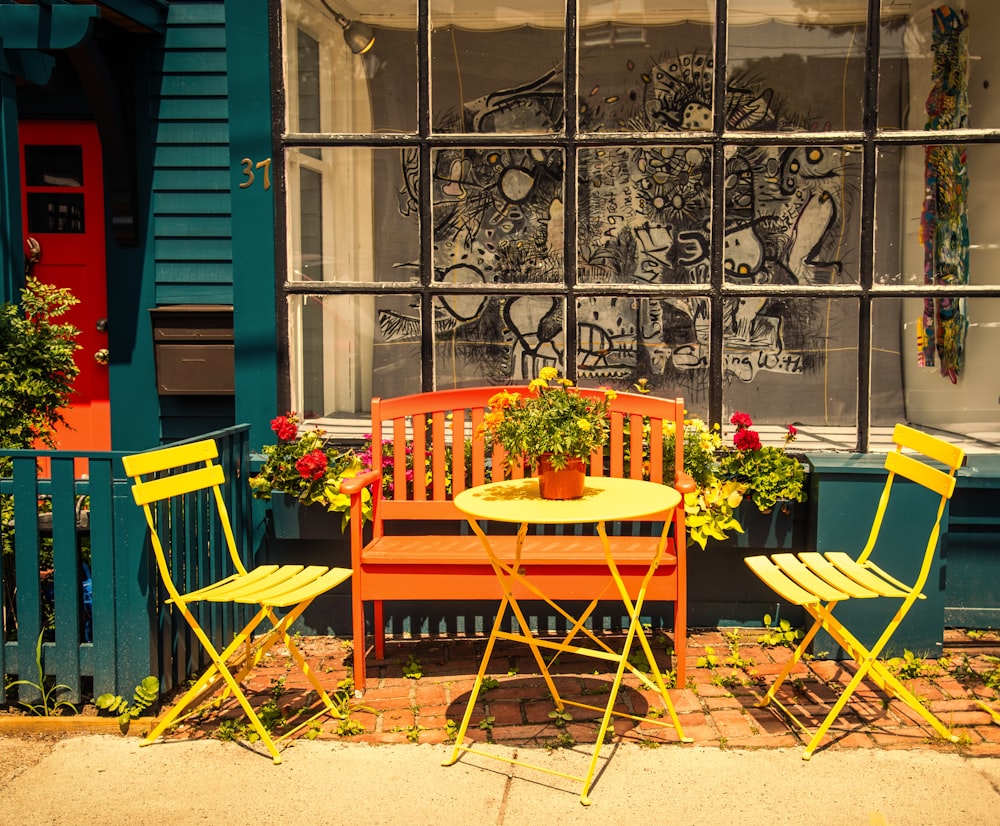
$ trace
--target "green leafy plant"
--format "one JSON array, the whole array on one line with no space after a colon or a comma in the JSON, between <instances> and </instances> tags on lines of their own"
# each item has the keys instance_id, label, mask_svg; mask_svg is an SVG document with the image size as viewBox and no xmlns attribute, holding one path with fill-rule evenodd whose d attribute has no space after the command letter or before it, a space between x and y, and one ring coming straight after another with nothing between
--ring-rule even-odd
<instances>
[{"instance_id":1,"label":"green leafy plant","mask_svg":"<svg viewBox=\"0 0 1000 826\"><path fill-rule=\"evenodd\" d=\"M423 669L420 663L412 653L403 667L403 676L408 679L419 680L423 675Z\"/></svg>"},{"instance_id":2,"label":"green leafy plant","mask_svg":"<svg viewBox=\"0 0 1000 826\"><path fill-rule=\"evenodd\" d=\"M485 676L481 684L479 694L481 696L487 692L500 686L500 683L495 677Z\"/></svg>"},{"instance_id":3,"label":"green leafy plant","mask_svg":"<svg viewBox=\"0 0 1000 826\"><path fill-rule=\"evenodd\" d=\"M123 733L127 732L131 720L136 718L144 711L151 707L158 700L160 684L157 677L150 675L143 679L135 688L131 704L121 696L108 693L103 694L95 699L95 703L99 709L118 715L119 725Z\"/></svg>"},{"instance_id":4,"label":"green leafy plant","mask_svg":"<svg viewBox=\"0 0 1000 826\"><path fill-rule=\"evenodd\" d=\"M81 346L76 342L80 332L74 325L56 321L79 302L70 291L29 278L21 292L20 306L8 302L0 306L0 446L7 448L31 448L38 440L54 448L53 427L65 421L62 411L70 402L74 382L79 372L72 356Z\"/></svg>"},{"instance_id":5,"label":"green leafy plant","mask_svg":"<svg viewBox=\"0 0 1000 826\"><path fill-rule=\"evenodd\" d=\"M765 614L763 620L765 631L757 640L760 645L765 648L772 647L783 647L794 648L804 635L802 629L793 627L787 619L780 619L777 625L773 624L772 616Z\"/></svg>"},{"instance_id":6,"label":"green leafy plant","mask_svg":"<svg viewBox=\"0 0 1000 826\"><path fill-rule=\"evenodd\" d=\"M568 709L555 709L548 713L548 718L553 721L554 725L559 728L565 728L567 724L573 721L572 715Z\"/></svg>"},{"instance_id":7,"label":"green leafy plant","mask_svg":"<svg viewBox=\"0 0 1000 826\"><path fill-rule=\"evenodd\" d=\"M277 437L277 443L261 448L267 459L260 472L249 480L255 497L267 500L276 491L295 497L303 505L319 505L331 512L342 513L342 528L349 521L350 497L340 492L340 484L343 479L353 477L363 470L363 464L352 450L340 450L331 444L329 438L320 428L300 429L297 415L293 412L271 420L271 428ZM367 519L371 513L370 491L364 490L363 495L363 516Z\"/></svg>"},{"instance_id":8,"label":"green leafy plant","mask_svg":"<svg viewBox=\"0 0 1000 826\"><path fill-rule=\"evenodd\" d=\"M74 353L81 348L77 341L79 328L60 320L79 300L69 291L29 277L20 294L20 304L6 302L0 305L0 449L30 449L40 443L54 448L54 427L65 422L63 410L69 405L79 370L74 360ZM2 535L2 626L9 629L16 627L16 613L14 604L15 578L13 555L14 531L3 530ZM2 495L0 499L0 525L12 525L14 517L13 495ZM0 476L10 476L11 458L0 458ZM51 554L50 542L41 552Z\"/></svg>"},{"instance_id":9,"label":"green leafy plant","mask_svg":"<svg viewBox=\"0 0 1000 826\"><path fill-rule=\"evenodd\" d=\"M729 421L737 427L734 437L734 450L722 456L719 463L718 478L744 485L746 493L761 512L769 512L779 502L803 502L807 498L804 488L805 474L804 469L799 460L785 452L785 447L796 438L796 428L788 425L784 447L763 446L757 432L752 429L753 421L747 413L736 412Z\"/></svg>"},{"instance_id":10,"label":"green leafy plant","mask_svg":"<svg viewBox=\"0 0 1000 826\"><path fill-rule=\"evenodd\" d=\"M510 463L523 459L534 467L541 456L548 455L555 470L565 468L570 459L588 459L592 452L603 447L607 441L608 401L614 398L614 391L605 390L603 399L582 395L568 378L560 378L556 368L546 367L540 370L539 377L530 382L528 395L507 391L498 392L489 401L490 408L476 434L502 446Z\"/></svg>"},{"instance_id":11,"label":"green leafy plant","mask_svg":"<svg viewBox=\"0 0 1000 826\"><path fill-rule=\"evenodd\" d=\"M5 684L5 690L20 686L34 688L40 695L41 702L33 703L19 699L18 704L37 716L51 716L61 709L65 709L75 713L77 708L70 702L58 699L57 694L71 689L63 684L55 684L45 677L42 654L44 630L39 635L36 645L36 656L35 660L38 676L38 682L32 682L26 679L20 679Z\"/></svg>"},{"instance_id":12,"label":"green leafy plant","mask_svg":"<svg viewBox=\"0 0 1000 826\"><path fill-rule=\"evenodd\" d=\"M353 736L361 734L365 731L363 724L353 718L347 717L339 721L337 728L337 734L342 737Z\"/></svg>"},{"instance_id":13,"label":"green leafy plant","mask_svg":"<svg viewBox=\"0 0 1000 826\"><path fill-rule=\"evenodd\" d=\"M1000 692L1000 657L985 654L984 658L987 662L991 663L991 667L981 675L987 687L991 688L996 692Z\"/></svg>"},{"instance_id":14,"label":"green leafy plant","mask_svg":"<svg viewBox=\"0 0 1000 826\"><path fill-rule=\"evenodd\" d=\"M685 525L688 538L705 550L708 539L726 540L730 532L742 533L744 529L734 514L741 502L746 485L739 482L719 479L717 473L722 442L719 424L710 426L697 416L683 421L683 469L697 483L698 489L684 495ZM670 481L674 477L677 438L676 427L671 421L665 425L663 440L663 478ZM636 388L640 393L649 394L647 382L641 379ZM649 461L648 447L644 447L643 462ZM627 455L626 464L631 460ZM648 431L648 423L643 427Z\"/></svg>"},{"instance_id":15,"label":"green leafy plant","mask_svg":"<svg viewBox=\"0 0 1000 826\"><path fill-rule=\"evenodd\" d=\"M937 672L936 666L926 663L924 658L918 656L908 649L904 649L904 656L890 658L887 662L888 669L901 679L908 680L932 675Z\"/></svg>"}]
</instances>

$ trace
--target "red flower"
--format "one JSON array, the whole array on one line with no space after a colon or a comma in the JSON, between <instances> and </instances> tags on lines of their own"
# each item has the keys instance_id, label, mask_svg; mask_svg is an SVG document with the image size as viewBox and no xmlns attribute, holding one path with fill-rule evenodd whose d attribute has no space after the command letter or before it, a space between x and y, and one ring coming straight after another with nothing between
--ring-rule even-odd
<instances>
[{"instance_id":1,"label":"red flower","mask_svg":"<svg viewBox=\"0 0 1000 826\"><path fill-rule=\"evenodd\" d=\"M748 428L752 426L753 422L749 414L737 411L733 415L730 420L730 423L737 426L737 428Z\"/></svg>"},{"instance_id":2,"label":"red flower","mask_svg":"<svg viewBox=\"0 0 1000 826\"><path fill-rule=\"evenodd\" d=\"M272 431L276 433L279 439L283 441L290 441L296 438L297 434L297 420L292 413L285 416L279 416L272 420L270 424Z\"/></svg>"},{"instance_id":3,"label":"red flower","mask_svg":"<svg viewBox=\"0 0 1000 826\"><path fill-rule=\"evenodd\" d=\"M754 450L760 450L762 446L757 432L741 426L734 436L734 443L737 449L741 451Z\"/></svg>"},{"instance_id":4,"label":"red flower","mask_svg":"<svg viewBox=\"0 0 1000 826\"><path fill-rule=\"evenodd\" d=\"M301 457L296 463L296 468L302 478L312 481L322 478L326 471L327 467L327 456L323 451L318 449L310 452Z\"/></svg>"},{"instance_id":5,"label":"red flower","mask_svg":"<svg viewBox=\"0 0 1000 826\"><path fill-rule=\"evenodd\" d=\"M788 437L791 439L795 438L797 434L797 428L793 425L789 424L787 429L788 433Z\"/></svg>"}]
</instances>

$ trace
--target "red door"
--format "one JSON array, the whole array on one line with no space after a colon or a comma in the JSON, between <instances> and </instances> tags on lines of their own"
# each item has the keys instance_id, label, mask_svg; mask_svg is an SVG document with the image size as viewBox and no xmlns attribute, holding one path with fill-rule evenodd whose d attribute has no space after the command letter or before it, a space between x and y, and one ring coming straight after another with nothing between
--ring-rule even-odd
<instances>
[{"instance_id":1,"label":"red door","mask_svg":"<svg viewBox=\"0 0 1000 826\"><path fill-rule=\"evenodd\" d=\"M65 450L110 450L110 434L105 237L102 156L96 125L88 122L20 122L19 128L23 221L26 251L32 238L40 245L40 255L30 273L39 280L69 289L81 301L64 318L80 329L80 347L75 360L80 369L71 406L64 414L70 427L60 426L55 435L58 447Z\"/></svg>"}]
</instances>

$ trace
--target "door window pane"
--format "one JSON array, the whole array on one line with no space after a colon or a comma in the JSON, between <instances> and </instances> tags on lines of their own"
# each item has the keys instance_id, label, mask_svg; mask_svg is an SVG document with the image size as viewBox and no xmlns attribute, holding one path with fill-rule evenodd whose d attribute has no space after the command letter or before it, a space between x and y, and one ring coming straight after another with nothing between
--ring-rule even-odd
<instances>
[{"instance_id":1,"label":"door window pane","mask_svg":"<svg viewBox=\"0 0 1000 826\"><path fill-rule=\"evenodd\" d=\"M291 296L288 300L292 386L292 409L299 411L304 420L367 412L372 396L394 396L421 391L419 299L413 296L395 295L380 296L338 295L334 296Z\"/></svg>"},{"instance_id":2,"label":"door window pane","mask_svg":"<svg viewBox=\"0 0 1000 826\"><path fill-rule=\"evenodd\" d=\"M551 366L565 372L565 312L563 299L558 296L439 295L434 300L435 386L440 389L488 384L503 384L527 382L536 377L540 368Z\"/></svg>"},{"instance_id":3,"label":"door window pane","mask_svg":"<svg viewBox=\"0 0 1000 826\"><path fill-rule=\"evenodd\" d=\"M407 282L418 280L419 224L415 216L415 204L405 199L417 171L412 162L416 154L408 150L361 147L324 147L288 150L286 156L286 179L288 187L288 211L292 218L288 241L289 279L299 281L328 281Z\"/></svg>"},{"instance_id":4,"label":"door window pane","mask_svg":"<svg viewBox=\"0 0 1000 826\"><path fill-rule=\"evenodd\" d=\"M396 0L390 9L366 9L353 19L343 15L340 23L330 5L319 0L286 0L282 5L284 20L285 111L288 131L306 133L414 133L417 128L416 0ZM368 27L374 37L371 47L359 55L354 52L348 38L357 34L357 24Z\"/></svg>"},{"instance_id":5,"label":"door window pane","mask_svg":"<svg viewBox=\"0 0 1000 826\"><path fill-rule=\"evenodd\" d=\"M817 284L858 283L859 277L861 149L851 146L767 146L763 147L731 147L727 151L725 197L726 222L723 270L726 281L735 285L768 284Z\"/></svg>"}]
</instances>

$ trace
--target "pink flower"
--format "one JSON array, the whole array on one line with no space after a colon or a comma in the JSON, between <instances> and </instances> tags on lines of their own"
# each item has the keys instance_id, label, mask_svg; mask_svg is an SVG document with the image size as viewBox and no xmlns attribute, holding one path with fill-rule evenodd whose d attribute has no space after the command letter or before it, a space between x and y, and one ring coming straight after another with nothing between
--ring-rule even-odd
<instances>
[{"instance_id":1,"label":"pink flower","mask_svg":"<svg viewBox=\"0 0 1000 826\"><path fill-rule=\"evenodd\" d=\"M323 477L327 469L327 456L323 451L318 449L310 452L301 457L296 463L296 468L301 477L310 481L315 481Z\"/></svg>"}]
</instances>

